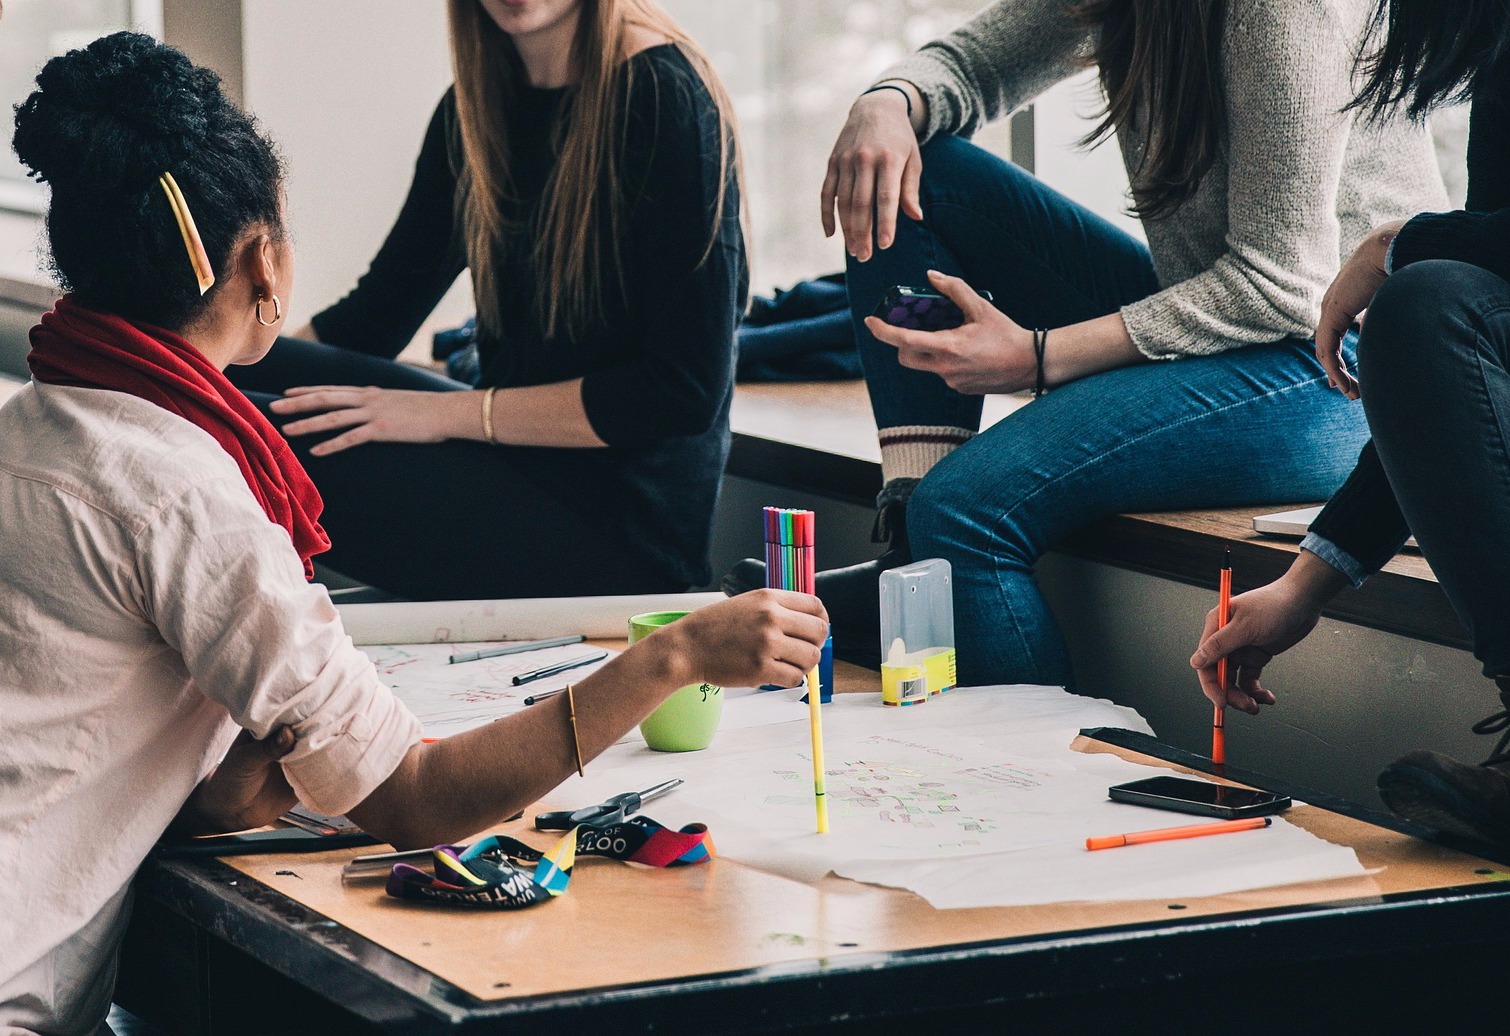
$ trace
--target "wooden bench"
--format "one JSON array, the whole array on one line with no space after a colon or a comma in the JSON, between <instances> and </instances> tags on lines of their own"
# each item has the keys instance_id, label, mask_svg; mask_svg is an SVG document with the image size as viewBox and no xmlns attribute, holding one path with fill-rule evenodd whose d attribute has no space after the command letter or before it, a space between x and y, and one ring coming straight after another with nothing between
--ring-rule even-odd
<instances>
[{"instance_id":1,"label":"wooden bench","mask_svg":"<svg viewBox=\"0 0 1510 1036\"><path fill-rule=\"evenodd\" d=\"M728 474L870 507L881 484L879 454L871 412L863 381L798 384L750 384L737 387L731 420L734 433ZM1269 583L1287 569L1298 550L1298 542L1254 533L1252 517L1306 503L1220 510L1116 515L1078 533L1056 547L1064 553L1214 590L1223 547L1231 545L1236 591ZM1469 648L1467 635L1423 557L1408 549L1357 590L1347 590L1333 601L1326 614L1347 622L1452 647ZM1028 402L1025 396L988 396L983 425L994 423Z\"/></svg>"}]
</instances>

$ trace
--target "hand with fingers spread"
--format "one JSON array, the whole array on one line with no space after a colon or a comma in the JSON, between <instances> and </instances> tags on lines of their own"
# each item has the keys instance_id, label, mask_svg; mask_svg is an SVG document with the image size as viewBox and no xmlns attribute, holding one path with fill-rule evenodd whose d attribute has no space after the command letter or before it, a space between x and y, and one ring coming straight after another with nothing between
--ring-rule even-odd
<instances>
[{"instance_id":1,"label":"hand with fingers spread","mask_svg":"<svg viewBox=\"0 0 1510 1036\"><path fill-rule=\"evenodd\" d=\"M274 400L269 406L278 415L313 415L286 423L281 430L290 437L329 432L340 433L310 447L310 454L320 457L365 443L378 441L424 443L440 442L448 437L458 410L464 410L467 418L472 419L477 404L464 402L469 393L417 391L360 386L321 385L290 388L282 399Z\"/></svg>"},{"instance_id":2,"label":"hand with fingers spread","mask_svg":"<svg viewBox=\"0 0 1510 1036\"><path fill-rule=\"evenodd\" d=\"M1016 324L959 278L929 270L929 282L958 306L966 319L957 329L930 332L894 327L873 316L865 318L865 326L877 340L898 348L898 362L904 367L932 372L940 376L951 389L968 394L1014 392L1035 386L1036 364L1031 332Z\"/></svg>"},{"instance_id":3,"label":"hand with fingers spread","mask_svg":"<svg viewBox=\"0 0 1510 1036\"><path fill-rule=\"evenodd\" d=\"M294 749L297 738L288 726L277 728L260 742L244 729L215 770L198 785L174 820L173 829L183 834L211 834L242 830L268 824L297 804L297 798L284 776L280 761Z\"/></svg>"},{"instance_id":4,"label":"hand with fingers spread","mask_svg":"<svg viewBox=\"0 0 1510 1036\"><path fill-rule=\"evenodd\" d=\"M1376 227L1353 252L1323 296L1320 319L1315 332L1315 351L1318 361L1328 374L1329 383L1354 401L1360 397L1359 384L1347 368L1342 353L1342 338L1356 320L1360 319L1388 275L1385 266L1390 245L1406 220L1395 220Z\"/></svg>"},{"instance_id":5,"label":"hand with fingers spread","mask_svg":"<svg viewBox=\"0 0 1510 1036\"><path fill-rule=\"evenodd\" d=\"M1202 691L1214 704L1231 706L1249 714L1257 714L1262 706L1276 704L1275 696L1260 683L1263 668L1275 657L1296 644L1315 628L1325 602L1347 585L1346 576L1310 552L1303 550L1287 573L1272 584L1232 597L1228 625L1219 629L1217 609L1208 612L1199 644L1189 663L1198 671ZM1217 662L1227 658L1227 687L1220 686L1217 675Z\"/></svg>"},{"instance_id":6,"label":"hand with fingers spread","mask_svg":"<svg viewBox=\"0 0 1510 1036\"><path fill-rule=\"evenodd\" d=\"M861 95L854 103L830 155L821 191L820 210L825 236L832 237L837 226L842 231L847 251L863 263L872 256L872 240L879 249L889 248L895 239L898 211L912 220L922 220L919 190L922 163L914 125L924 101L910 84L896 83L897 89L881 89Z\"/></svg>"}]
</instances>

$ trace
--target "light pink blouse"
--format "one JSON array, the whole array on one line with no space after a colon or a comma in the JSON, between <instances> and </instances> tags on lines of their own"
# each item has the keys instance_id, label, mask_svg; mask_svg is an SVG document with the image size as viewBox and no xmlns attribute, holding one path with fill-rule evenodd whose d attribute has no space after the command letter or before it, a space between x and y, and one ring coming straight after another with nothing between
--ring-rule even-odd
<instances>
[{"instance_id":1,"label":"light pink blouse","mask_svg":"<svg viewBox=\"0 0 1510 1036\"><path fill-rule=\"evenodd\" d=\"M102 1024L113 984L115 951L125 922L128 883L153 844L198 782L213 768L241 727L262 738L279 725L291 725L298 744L282 765L303 802L322 812L338 814L357 804L388 776L420 735L420 725L379 681L368 658L353 646L323 588L307 583L286 532L265 517L229 456L200 428L150 403L116 392L33 383L0 408L0 1032L92 1033Z\"/></svg>"}]
</instances>

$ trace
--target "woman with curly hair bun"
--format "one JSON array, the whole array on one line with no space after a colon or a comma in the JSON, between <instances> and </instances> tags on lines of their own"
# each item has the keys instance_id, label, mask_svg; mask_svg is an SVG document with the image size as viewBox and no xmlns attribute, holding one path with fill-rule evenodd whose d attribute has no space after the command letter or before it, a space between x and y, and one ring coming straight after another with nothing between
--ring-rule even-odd
<instances>
[{"instance_id":1,"label":"woman with curly hair bun","mask_svg":"<svg viewBox=\"0 0 1510 1036\"><path fill-rule=\"evenodd\" d=\"M271 348L293 288L292 252L284 224L281 165L272 144L222 94L216 76L147 36L121 32L47 62L16 114L15 153L50 190L47 231L54 271L66 293L31 332L31 381L0 408L0 956L0 1032L78 1035L103 1033L132 877L164 829L203 834L265 825L298 800L326 814L346 813L374 836L402 848L458 843L518 812L613 743L679 686L704 680L722 685L794 684L817 662L827 625L816 598L778 591L697 611L527 712L427 745L416 717L381 684L370 659L353 645L323 587L308 580L311 558L327 548L319 495L280 433L223 375L227 366L257 363Z\"/></svg>"}]
</instances>

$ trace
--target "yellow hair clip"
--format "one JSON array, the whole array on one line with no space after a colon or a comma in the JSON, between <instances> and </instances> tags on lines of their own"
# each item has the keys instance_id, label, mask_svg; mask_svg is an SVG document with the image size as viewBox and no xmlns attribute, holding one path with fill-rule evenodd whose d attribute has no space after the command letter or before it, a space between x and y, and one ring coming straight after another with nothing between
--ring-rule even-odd
<instances>
[{"instance_id":1,"label":"yellow hair clip","mask_svg":"<svg viewBox=\"0 0 1510 1036\"><path fill-rule=\"evenodd\" d=\"M202 295L216 282L208 255L186 202L171 173L165 171L158 179L166 193L179 227Z\"/></svg>"}]
</instances>

